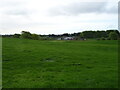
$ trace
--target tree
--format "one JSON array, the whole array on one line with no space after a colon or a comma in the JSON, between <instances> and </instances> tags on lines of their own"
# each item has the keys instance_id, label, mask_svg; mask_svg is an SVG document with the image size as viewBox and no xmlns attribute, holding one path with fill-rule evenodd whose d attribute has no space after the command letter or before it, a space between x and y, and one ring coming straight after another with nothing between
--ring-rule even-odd
<instances>
[{"instance_id":1,"label":"tree","mask_svg":"<svg viewBox=\"0 0 120 90\"><path fill-rule=\"evenodd\" d=\"M31 33L26 31L22 31L21 37L27 39L31 39L32 38L32 34Z\"/></svg>"},{"instance_id":2,"label":"tree","mask_svg":"<svg viewBox=\"0 0 120 90\"><path fill-rule=\"evenodd\" d=\"M109 38L112 40L117 40L118 38L118 34L115 32L110 32L109 34Z\"/></svg>"},{"instance_id":3,"label":"tree","mask_svg":"<svg viewBox=\"0 0 120 90\"><path fill-rule=\"evenodd\" d=\"M31 38L35 40L39 40L39 35L35 34L33 34L32 33Z\"/></svg>"},{"instance_id":4,"label":"tree","mask_svg":"<svg viewBox=\"0 0 120 90\"><path fill-rule=\"evenodd\" d=\"M109 37L110 32L111 33L112 32L116 32L120 38L120 32L117 30L107 30L106 32Z\"/></svg>"},{"instance_id":5,"label":"tree","mask_svg":"<svg viewBox=\"0 0 120 90\"><path fill-rule=\"evenodd\" d=\"M99 38L102 40L105 40L105 38L103 37Z\"/></svg>"},{"instance_id":6,"label":"tree","mask_svg":"<svg viewBox=\"0 0 120 90\"><path fill-rule=\"evenodd\" d=\"M84 34L84 38L94 38L95 32L93 31L83 31L82 33Z\"/></svg>"},{"instance_id":7,"label":"tree","mask_svg":"<svg viewBox=\"0 0 120 90\"><path fill-rule=\"evenodd\" d=\"M62 35L68 37L70 35L67 33L65 33Z\"/></svg>"},{"instance_id":8,"label":"tree","mask_svg":"<svg viewBox=\"0 0 120 90\"><path fill-rule=\"evenodd\" d=\"M83 38L84 38L84 34L82 33L80 33L80 37Z\"/></svg>"},{"instance_id":9,"label":"tree","mask_svg":"<svg viewBox=\"0 0 120 90\"><path fill-rule=\"evenodd\" d=\"M18 38L22 35L18 34L14 34L13 38L14 36L14 38Z\"/></svg>"}]
</instances>

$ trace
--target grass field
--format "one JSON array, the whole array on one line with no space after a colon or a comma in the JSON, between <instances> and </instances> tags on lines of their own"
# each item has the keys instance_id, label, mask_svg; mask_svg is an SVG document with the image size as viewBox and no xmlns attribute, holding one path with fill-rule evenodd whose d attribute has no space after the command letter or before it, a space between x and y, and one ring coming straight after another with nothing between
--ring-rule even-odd
<instances>
[{"instance_id":1,"label":"grass field","mask_svg":"<svg viewBox=\"0 0 120 90\"><path fill-rule=\"evenodd\" d=\"M84 41L49 41L29 40L21 39L7 38L3 38L3 54L2 52L3 60L3 88L117 88L118 86L118 50L118 46L117 41L108 40L98 41L94 40Z\"/></svg>"}]
</instances>

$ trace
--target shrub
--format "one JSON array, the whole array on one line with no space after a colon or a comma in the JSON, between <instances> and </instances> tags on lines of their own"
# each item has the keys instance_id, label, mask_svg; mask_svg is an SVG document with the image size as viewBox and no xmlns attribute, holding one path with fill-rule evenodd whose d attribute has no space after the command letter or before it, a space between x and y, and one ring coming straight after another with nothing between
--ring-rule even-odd
<instances>
[{"instance_id":1,"label":"shrub","mask_svg":"<svg viewBox=\"0 0 120 90\"><path fill-rule=\"evenodd\" d=\"M108 36L107 40L111 40Z\"/></svg>"},{"instance_id":2,"label":"shrub","mask_svg":"<svg viewBox=\"0 0 120 90\"><path fill-rule=\"evenodd\" d=\"M16 38L20 38L21 35L19 34L14 34L14 36L12 37Z\"/></svg>"},{"instance_id":3,"label":"shrub","mask_svg":"<svg viewBox=\"0 0 120 90\"><path fill-rule=\"evenodd\" d=\"M109 34L109 38L112 40L117 40L118 38L118 34L116 32L112 32Z\"/></svg>"},{"instance_id":4,"label":"shrub","mask_svg":"<svg viewBox=\"0 0 120 90\"><path fill-rule=\"evenodd\" d=\"M95 39L98 40L100 40L100 38Z\"/></svg>"},{"instance_id":5,"label":"shrub","mask_svg":"<svg viewBox=\"0 0 120 90\"><path fill-rule=\"evenodd\" d=\"M45 37L40 37L40 40L47 40L47 38Z\"/></svg>"},{"instance_id":6,"label":"shrub","mask_svg":"<svg viewBox=\"0 0 120 90\"><path fill-rule=\"evenodd\" d=\"M31 37L31 39L38 40L39 40L39 38L40 36L36 34L32 34Z\"/></svg>"},{"instance_id":7,"label":"shrub","mask_svg":"<svg viewBox=\"0 0 120 90\"><path fill-rule=\"evenodd\" d=\"M27 39L31 39L32 38L32 34L31 33L26 31L22 31L21 38Z\"/></svg>"},{"instance_id":8,"label":"shrub","mask_svg":"<svg viewBox=\"0 0 120 90\"><path fill-rule=\"evenodd\" d=\"M105 40L105 38L103 37L101 37L101 40Z\"/></svg>"}]
</instances>

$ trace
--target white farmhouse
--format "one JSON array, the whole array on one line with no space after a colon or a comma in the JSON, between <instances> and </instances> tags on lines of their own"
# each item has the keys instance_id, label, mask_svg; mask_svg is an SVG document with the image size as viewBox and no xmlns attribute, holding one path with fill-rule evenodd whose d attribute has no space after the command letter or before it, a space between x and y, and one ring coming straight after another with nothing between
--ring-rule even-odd
<instances>
[{"instance_id":1,"label":"white farmhouse","mask_svg":"<svg viewBox=\"0 0 120 90\"><path fill-rule=\"evenodd\" d=\"M67 40L73 40L75 38L71 37L65 37L62 39Z\"/></svg>"}]
</instances>

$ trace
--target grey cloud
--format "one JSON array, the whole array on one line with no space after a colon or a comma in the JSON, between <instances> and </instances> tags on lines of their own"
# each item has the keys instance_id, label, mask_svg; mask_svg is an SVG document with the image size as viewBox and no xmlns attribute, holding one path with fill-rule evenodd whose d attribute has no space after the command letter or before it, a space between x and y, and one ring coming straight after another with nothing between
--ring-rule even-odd
<instances>
[{"instance_id":1,"label":"grey cloud","mask_svg":"<svg viewBox=\"0 0 120 90\"><path fill-rule=\"evenodd\" d=\"M9 9L11 10L7 10L3 13L5 14L10 15L28 15L30 12L28 10L24 9Z\"/></svg>"},{"instance_id":2,"label":"grey cloud","mask_svg":"<svg viewBox=\"0 0 120 90\"><path fill-rule=\"evenodd\" d=\"M24 16L29 14L30 12L26 7L25 3L26 4L25 2L21 2L17 0L2 0L4 1L0 1L0 13L4 15L24 15Z\"/></svg>"},{"instance_id":3,"label":"grey cloud","mask_svg":"<svg viewBox=\"0 0 120 90\"><path fill-rule=\"evenodd\" d=\"M0 3L0 7L13 7L20 6L24 4L26 3L21 0L20 1L18 0L1 0Z\"/></svg>"},{"instance_id":4,"label":"grey cloud","mask_svg":"<svg viewBox=\"0 0 120 90\"><path fill-rule=\"evenodd\" d=\"M79 2L77 3L73 3L69 5L57 7L54 7L49 10L51 16L52 15L56 15L54 16L59 15L76 15L88 13L117 13L117 6L115 6L107 8L108 4L108 2Z\"/></svg>"},{"instance_id":5,"label":"grey cloud","mask_svg":"<svg viewBox=\"0 0 120 90\"><path fill-rule=\"evenodd\" d=\"M117 5L112 7L111 7L108 9L106 9L106 13L114 13L114 14L118 13L118 9Z\"/></svg>"}]
</instances>

